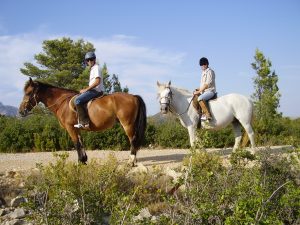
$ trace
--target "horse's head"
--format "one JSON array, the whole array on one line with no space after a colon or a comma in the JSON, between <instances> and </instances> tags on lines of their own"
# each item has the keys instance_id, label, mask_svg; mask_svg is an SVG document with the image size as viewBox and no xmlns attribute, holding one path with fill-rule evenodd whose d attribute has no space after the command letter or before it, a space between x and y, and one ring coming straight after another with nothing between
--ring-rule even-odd
<instances>
[{"instance_id":1,"label":"horse's head","mask_svg":"<svg viewBox=\"0 0 300 225\"><path fill-rule=\"evenodd\" d=\"M35 83L30 77L29 81L26 82L24 89L24 96L22 101L19 107L19 114L22 116L26 116L32 109L34 107L38 104L39 101L38 94L37 95L39 85L36 81Z\"/></svg>"},{"instance_id":2,"label":"horse's head","mask_svg":"<svg viewBox=\"0 0 300 225\"><path fill-rule=\"evenodd\" d=\"M172 98L172 92L170 87L171 83L171 81L170 80L168 84L160 84L157 80L158 92L160 105L160 109L161 113L165 114L169 112L167 111L170 111L170 107Z\"/></svg>"}]
</instances>

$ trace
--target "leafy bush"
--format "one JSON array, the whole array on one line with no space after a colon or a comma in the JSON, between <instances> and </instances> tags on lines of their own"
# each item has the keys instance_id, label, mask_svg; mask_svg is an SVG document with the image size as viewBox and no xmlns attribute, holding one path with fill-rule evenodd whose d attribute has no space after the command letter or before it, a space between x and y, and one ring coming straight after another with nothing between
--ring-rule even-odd
<instances>
[{"instance_id":1,"label":"leafy bush","mask_svg":"<svg viewBox=\"0 0 300 225\"><path fill-rule=\"evenodd\" d=\"M18 152L69 150L75 147L66 130L62 129L54 115L42 111L23 119L7 117L4 116L0 117L0 152ZM187 129L183 127L177 119L155 122L150 118L147 125L143 146L157 147L162 148L190 148L189 138ZM269 132L265 133L257 132L258 127L254 123L255 135L255 141L258 146L267 145L292 145L296 147L300 147L300 119L292 120L288 118L278 118L274 123L274 128ZM85 148L90 150L97 149L109 149L120 150L129 149L129 141L123 129L120 124L116 124L113 128L100 132L82 132L83 142ZM234 143L234 137L231 126L218 131L202 130L198 130L199 146L207 148L216 147L231 147Z\"/></svg>"},{"instance_id":2,"label":"leafy bush","mask_svg":"<svg viewBox=\"0 0 300 225\"><path fill-rule=\"evenodd\" d=\"M134 181L128 177L128 173L131 168L125 166L119 167L115 157L111 155L106 161L100 162L93 161L86 165L74 163L67 163L68 154L57 155L57 162L46 167L39 166L40 173L36 173L29 176L27 182L27 193L29 201L26 207L31 210L30 219L39 224L101 224L105 221L110 220L110 224L119 224L125 221L132 221L133 216L137 214L142 207L152 201L157 201L160 197L162 191L158 191L157 187L148 181L154 181L157 179L142 176Z\"/></svg>"},{"instance_id":3,"label":"leafy bush","mask_svg":"<svg viewBox=\"0 0 300 225\"><path fill-rule=\"evenodd\" d=\"M194 151L184 159L185 170L178 183L174 184L162 176L163 172L159 169L155 169L150 173L134 174L130 173L131 168L119 164L114 157L110 156L108 160L100 162L93 161L86 165L66 162L67 155L58 155L58 160L49 166L40 168L40 173L32 174L27 182L29 202L27 206L31 211L31 220L40 224L100 224L104 223L113 224L271 224L296 224L300 222L300 182L299 178L300 168L300 149L285 156L281 157L268 155L268 148L254 160L249 158L242 149L233 155L232 165L226 164L218 155ZM148 208L152 215L156 216L154 221L152 216L139 221L135 218L143 208ZM166 187L184 185L185 188L172 194Z\"/></svg>"},{"instance_id":4,"label":"leafy bush","mask_svg":"<svg viewBox=\"0 0 300 225\"><path fill-rule=\"evenodd\" d=\"M3 152L20 152L28 150L32 148L33 146L33 142L32 133L28 132L22 125L21 121L14 118L8 118L2 117L0 118L1 122L0 143L0 151Z\"/></svg>"},{"instance_id":5,"label":"leafy bush","mask_svg":"<svg viewBox=\"0 0 300 225\"><path fill-rule=\"evenodd\" d=\"M183 210L178 212L176 216L178 224L181 221L188 221L192 224L199 223L210 224L293 224L299 222L300 204L299 190L300 185L299 178L296 174L300 173L300 155L298 150L291 159L277 157L272 157L266 152L260 156L260 160L254 162L248 159L242 158L238 154L243 153L238 151L233 157L240 159L234 161L238 164L234 164L228 168L224 167L219 157L202 152L193 154L191 158L185 160L185 164L188 168L185 182L188 187L186 193L181 198L183 205ZM244 163L237 163L243 160ZM291 204L287 204L290 200ZM184 199L188 197L188 200Z\"/></svg>"},{"instance_id":6,"label":"leafy bush","mask_svg":"<svg viewBox=\"0 0 300 225\"><path fill-rule=\"evenodd\" d=\"M167 148L189 148L189 139L187 129L185 128L176 120L177 121L168 121L161 124L157 125L157 132L155 138L156 142L154 144L160 147Z\"/></svg>"},{"instance_id":7,"label":"leafy bush","mask_svg":"<svg viewBox=\"0 0 300 225\"><path fill-rule=\"evenodd\" d=\"M116 124L113 128L102 132L83 132L83 136L82 134L84 144L87 149L103 149L120 150L129 149L130 146L128 138L120 124Z\"/></svg>"},{"instance_id":8,"label":"leafy bush","mask_svg":"<svg viewBox=\"0 0 300 225\"><path fill-rule=\"evenodd\" d=\"M217 148L232 147L234 144L234 137L233 132L231 127L226 127L225 129L219 130L218 131L206 130L202 129L198 130L198 141L197 145L198 145L205 148Z\"/></svg>"}]
</instances>

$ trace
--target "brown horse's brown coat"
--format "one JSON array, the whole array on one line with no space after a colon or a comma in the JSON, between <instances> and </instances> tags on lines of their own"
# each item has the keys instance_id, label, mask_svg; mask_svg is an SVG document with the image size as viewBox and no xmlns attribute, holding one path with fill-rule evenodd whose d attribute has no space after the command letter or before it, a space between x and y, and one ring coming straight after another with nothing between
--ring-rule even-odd
<instances>
[{"instance_id":1,"label":"brown horse's brown coat","mask_svg":"<svg viewBox=\"0 0 300 225\"><path fill-rule=\"evenodd\" d=\"M90 125L87 131L101 131L112 127L118 121L120 122L128 137L131 145L131 153L134 157L133 162L137 159L135 157L137 151L141 144L144 134L146 126L146 108L144 102L140 96L123 93L113 93L113 94L98 98L92 101L88 108L88 114L90 118ZM58 119L60 123L68 132L72 140L75 144L78 152L79 161L85 162L87 159L86 153L82 148L82 143L80 139L80 130L74 127L77 122L77 114L69 106L69 102L72 97L79 93L74 91L53 86L29 79L24 88L24 92L25 94L19 108L20 114L25 116L34 106L41 102L50 110L53 112Z\"/></svg>"}]
</instances>

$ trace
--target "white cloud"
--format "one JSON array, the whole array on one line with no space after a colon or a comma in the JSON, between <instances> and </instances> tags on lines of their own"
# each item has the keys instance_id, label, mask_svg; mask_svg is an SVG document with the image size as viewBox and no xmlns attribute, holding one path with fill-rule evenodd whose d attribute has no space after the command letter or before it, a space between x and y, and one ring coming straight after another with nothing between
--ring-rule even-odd
<instances>
[{"instance_id":1,"label":"white cloud","mask_svg":"<svg viewBox=\"0 0 300 225\"><path fill-rule=\"evenodd\" d=\"M41 49L41 40L36 35L32 34L25 34L27 35L5 36L0 36L0 80L1 78L0 87L0 102L6 105L18 106L22 98L23 92L22 94L24 83L28 78L21 74L20 69L25 61L32 61L34 54L38 53Z\"/></svg>"},{"instance_id":2,"label":"white cloud","mask_svg":"<svg viewBox=\"0 0 300 225\"><path fill-rule=\"evenodd\" d=\"M138 38L124 35L116 35L109 38L96 39L86 37L79 37L81 38L94 44L97 56L101 63L106 62L110 73L118 75L122 85L127 85L132 94L138 94L142 96L146 102L148 113L150 115L158 112L159 106L156 97L156 80L167 80L171 76L176 77L185 57L185 53L180 53L168 52L147 46L142 46L135 43ZM44 40L62 37L67 35L49 35L39 31L35 33L11 36L0 36L0 102L6 105L18 106L23 96L23 87L27 77L21 74L20 69L25 61L33 61L33 56L42 51L42 41ZM76 40L78 37L70 37Z\"/></svg>"}]
</instances>

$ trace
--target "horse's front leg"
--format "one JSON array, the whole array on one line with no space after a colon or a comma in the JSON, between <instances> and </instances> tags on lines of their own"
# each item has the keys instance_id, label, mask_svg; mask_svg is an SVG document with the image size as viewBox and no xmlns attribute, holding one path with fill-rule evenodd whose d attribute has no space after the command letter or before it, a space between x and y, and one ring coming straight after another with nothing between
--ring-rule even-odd
<instances>
[{"instance_id":1,"label":"horse's front leg","mask_svg":"<svg viewBox=\"0 0 300 225\"><path fill-rule=\"evenodd\" d=\"M190 143L191 147L194 147L195 145L196 139L197 141L196 131L196 127L195 127L192 125L191 125L187 127L188 130Z\"/></svg>"},{"instance_id":2,"label":"horse's front leg","mask_svg":"<svg viewBox=\"0 0 300 225\"><path fill-rule=\"evenodd\" d=\"M81 141L81 137L82 136L78 135L78 140L76 144L76 148L78 155L78 161L80 161L82 163L86 164L88 158L86 153L83 147L82 140Z\"/></svg>"},{"instance_id":3,"label":"horse's front leg","mask_svg":"<svg viewBox=\"0 0 300 225\"><path fill-rule=\"evenodd\" d=\"M81 142L81 137L79 133L79 129L75 128L71 126L70 126L66 128L76 148L78 155L78 161L82 163L86 164L87 158L88 160L87 155L83 147L82 140Z\"/></svg>"}]
</instances>

